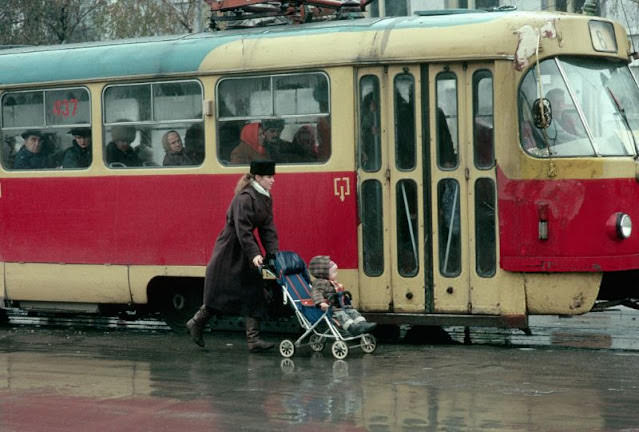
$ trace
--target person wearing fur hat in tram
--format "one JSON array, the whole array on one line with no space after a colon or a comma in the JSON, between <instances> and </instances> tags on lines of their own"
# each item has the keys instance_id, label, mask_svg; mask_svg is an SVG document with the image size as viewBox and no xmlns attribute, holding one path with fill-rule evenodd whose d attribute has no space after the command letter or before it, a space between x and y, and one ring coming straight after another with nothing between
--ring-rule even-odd
<instances>
[{"instance_id":1,"label":"person wearing fur hat in tram","mask_svg":"<svg viewBox=\"0 0 639 432\"><path fill-rule=\"evenodd\" d=\"M336 263L331 260L329 256L320 255L312 258L309 263L309 270L311 274L315 279L312 283L311 296L316 306L325 311L332 306L333 310L332 315L338 322L345 331L354 336L370 332L376 327L376 323L367 322L363 316L355 309L351 306L349 301L345 301L344 296L338 293L344 293L344 287L336 280L338 267Z\"/></svg>"},{"instance_id":2,"label":"person wearing fur hat in tram","mask_svg":"<svg viewBox=\"0 0 639 432\"><path fill-rule=\"evenodd\" d=\"M128 125L115 125L111 130L112 141L106 146L106 160L107 164L114 164L113 166L118 167L120 164L126 167L137 167L142 166L142 162L139 157L136 151L131 147L131 143L135 140L136 134L136 130L134 126Z\"/></svg>"},{"instance_id":3,"label":"person wearing fur hat in tram","mask_svg":"<svg viewBox=\"0 0 639 432\"><path fill-rule=\"evenodd\" d=\"M260 123L254 122L245 125L242 129L240 135L240 143L230 152L230 162L234 164L247 164L255 160L272 160L272 158L264 144L264 137L263 129Z\"/></svg>"},{"instance_id":4,"label":"person wearing fur hat in tram","mask_svg":"<svg viewBox=\"0 0 639 432\"><path fill-rule=\"evenodd\" d=\"M250 173L242 175L235 188L235 195L226 213L226 223L216 241L211 259L206 267L203 304L193 317L186 324L193 342L200 346L204 347L203 331L206 324L214 314L224 314L245 317L247 345L250 352L260 352L272 348L273 344L260 339L260 320L266 316L267 306L264 290L264 284L260 270L265 261L264 257L275 254L278 250L278 237L273 219L271 189L275 180L275 162L259 160L250 162ZM261 251L255 232L259 235L259 239L265 250L266 254Z\"/></svg>"}]
</instances>

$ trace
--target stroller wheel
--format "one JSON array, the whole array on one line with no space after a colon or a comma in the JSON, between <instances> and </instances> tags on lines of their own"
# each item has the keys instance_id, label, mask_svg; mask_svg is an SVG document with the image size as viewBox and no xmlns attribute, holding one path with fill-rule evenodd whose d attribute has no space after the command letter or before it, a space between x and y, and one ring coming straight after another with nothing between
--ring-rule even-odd
<instances>
[{"instance_id":1,"label":"stroller wheel","mask_svg":"<svg viewBox=\"0 0 639 432\"><path fill-rule=\"evenodd\" d=\"M294 343L290 340L289 339L285 339L283 340L282 340L279 346L279 350L281 355L286 358L289 358L293 356L295 352L295 347Z\"/></svg>"},{"instance_id":2,"label":"stroller wheel","mask_svg":"<svg viewBox=\"0 0 639 432\"><path fill-rule=\"evenodd\" d=\"M376 348L376 338L371 334L366 334L361 337L360 347L361 346L362 351L369 354L374 352Z\"/></svg>"},{"instance_id":3,"label":"stroller wheel","mask_svg":"<svg viewBox=\"0 0 639 432\"><path fill-rule=\"evenodd\" d=\"M349 350L348 346L344 341L340 340L337 340L332 344L331 349L333 355L336 359L341 360L347 357Z\"/></svg>"},{"instance_id":4,"label":"stroller wheel","mask_svg":"<svg viewBox=\"0 0 639 432\"><path fill-rule=\"evenodd\" d=\"M309 341L309 345L312 350L316 352L322 352L325 346L325 342L323 337L316 334L314 334L310 336Z\"/></svg>"}]
</instances>

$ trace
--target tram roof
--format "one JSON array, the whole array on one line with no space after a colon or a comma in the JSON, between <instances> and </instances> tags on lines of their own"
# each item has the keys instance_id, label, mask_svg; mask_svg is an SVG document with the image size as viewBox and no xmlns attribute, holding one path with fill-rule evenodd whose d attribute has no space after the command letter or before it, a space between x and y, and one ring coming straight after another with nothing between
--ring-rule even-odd
<instances>
[{"instance_id":1,"label":"tram roof","mask_svg":"<svg viewBox=\"0 0 639 432\"><path fill-rule=\"evenodd\" d=\"M176 75L266 69L275 67L316 66L389 61L409 61L410 57L422 59L437 59L454 49L456 58L492 58L512 56L516 48L517 38L512 34L520 25L542 23L555 19L588 21L570 14L535 12L488 12L478 13L364 19L341 21L329 21L299 25L273 26L186 35L131 39L77 44L24 47L0 50L0 86L58 82L91 81L142 76L172 76ZM488 26L487 23L502 21L502 25Z\"/></svg>"}]
</instances>

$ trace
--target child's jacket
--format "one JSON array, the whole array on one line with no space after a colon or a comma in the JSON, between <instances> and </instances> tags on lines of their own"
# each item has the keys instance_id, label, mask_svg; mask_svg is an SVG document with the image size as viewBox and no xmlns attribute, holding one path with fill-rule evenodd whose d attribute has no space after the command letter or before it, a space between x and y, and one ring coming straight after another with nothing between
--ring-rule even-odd
<instances>
[{"instance_id":1,"label":"child's jacket","mask_svg":"<svg viewBox=\"0 0 639 432\"><path fill-rule=\"evenodd\" d=\"M335 307L339 308L340 306L337 296L330 296L343 290L343 286L335 281L331 281L328 279L331 260L329 256L317 256L312 258L309 264L309 270L311 274L315 279L312 283L312 288L311 293L312 299L316 305L325 302Z\"/></svg>"}]
</instances>

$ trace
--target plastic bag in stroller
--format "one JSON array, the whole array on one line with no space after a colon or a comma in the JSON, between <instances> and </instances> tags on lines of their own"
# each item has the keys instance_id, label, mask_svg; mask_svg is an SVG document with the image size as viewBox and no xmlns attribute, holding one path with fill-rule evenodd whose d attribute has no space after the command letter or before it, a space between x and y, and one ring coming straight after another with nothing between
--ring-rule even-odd
<instances>
[{"instance_id":1,"label":"plastic bag in stroller","mask_svg":"<svg viewBox=\"0 0 639 432\"><path fill-rule=\"evenodd\" d=\"M373 353L377 346L375 337L368 333L353 336L343 330L332 317L333 306L323 311L315 305L311 297L311 282L305 262L295 252L281 251L276 254L273 264L273 269L277 282L282 288L284 302L289 304L304 332L297 340L286 339L282 340L279 346L280 355L290 359L298 348L308 345L313 351L322 352L328 341L332 341L331 346L332 355L337 359L347 358L350 348L361 348L364 353Z\"/></svg>"}]
</instances>

